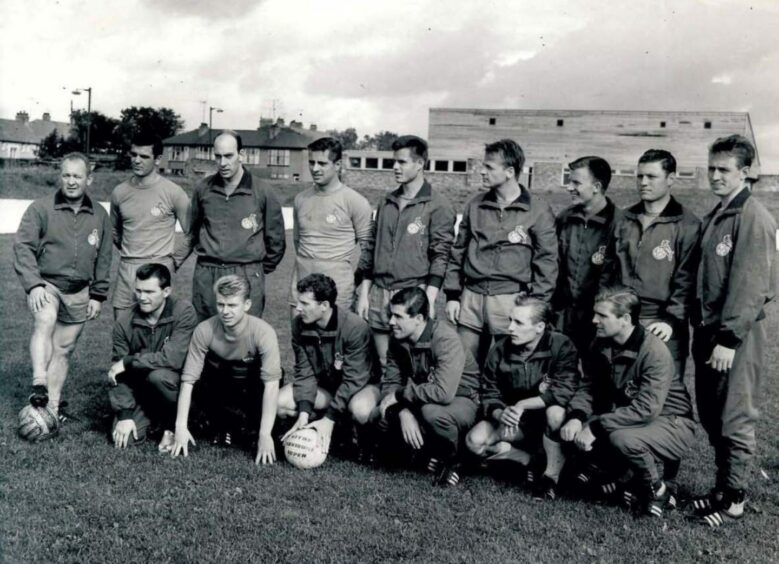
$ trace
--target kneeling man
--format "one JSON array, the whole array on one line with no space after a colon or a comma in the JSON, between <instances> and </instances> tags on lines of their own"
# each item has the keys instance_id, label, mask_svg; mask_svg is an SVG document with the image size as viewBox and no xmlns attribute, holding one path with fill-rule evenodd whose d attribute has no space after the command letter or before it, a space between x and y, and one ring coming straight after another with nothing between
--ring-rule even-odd
<instances>
[{"instance_id":1,"label":"kneeling man","mask_svg":"<svg viewBox=\"0 0 779 564\"><path fill-rule=\"evenodd\" d=\"M271 433L276 418L279 384L281 378L280 355L277 337L273 328L263 320L248 314L251 307L249 280L239 275L229 275L218 278L213 287L218 314L200 323L194 332L182 374L177 412L174 443L171 455L175 457L182 453L187 456L188 444L195 444L188 427L189 416L194 384L201 380L198 399L214 433L214 443L228 446L232 444L233 434L248 431L259 421L259 432L256 459L257 464L272 464L275 460L275 448Z\"/></svg>"},{"instance_id":2,"label":"kneeling man","mask_svg":"<svg viewBox=\"0 0 779 564\"><path fill-rule=\"evenodd\" d=\"M305 277L297 283L297 314L292 321L292 342L295 358L293 381L282 388L279 394L279 415L285 417L297 416L297 420L281 441L301 427L313 427L320 433L324 450L328 452L335 423L348 416L362 427L368 423L378 403L379 393L378 386L368 384L374 372L374 356L370 329L364 320L344 307L336 307L337 291L335 280L323 274L315 273ZM312 417L316 412L322 416L311 423Z\"/></svg>"},{"instance_id":3,"label":"kneeling man","mask_svg":"<svg viewBox=\"0 0 779 564\"><path fill-rule=\"evenodd\" d=\"M395 435L399 432L405 444L417 451L424 449L430 457L427 468L435 475L434 483L453 486L459 482L458 455L461 441L474 422L478 408L478 367L474 358L464 348L455 330L445 321L431 320L429 313L429 301L424 290L417 287L403 288L391 297L389 323L392 333L388 349L387 362L381 385L382 399L379 407L384 426Z\"/></svg>"},{"instance_id":4,"label":"kneeling man","mask_svg":"<svg viewBox=\"0 0 779 564\"><path fill-rule=\"evenodd\" d=\"M536 486L539 497L555 498L557 483L565 460L557 434L565 418L566 408L579 383L578 356L574 343L566 336L547 327L551 319L551 308L547 303L536 298L518 297L509 317L508 335L497 341L488 354L481 380L481 396L484 418L467 435L466 444L473 453L490 461L512 461L528 467L541 437L547 461L544 475ZM527 474L530 482L535 478L531 467Z\"/></svg>"},{"instance_id":5,"label":"kneeling man","mask_svg":"<svg viewBox=\"0 0 779 564\"><path fill-rule=\"evenodd\" d=\"M665 464L665 478L670 479L678 470L679 461L685 456L693 442L695 425L692 416L691 400L669 350L662 340L639 324L640 300L635 290L625 288L606 288L595 299L593 321L596 327L596 339L583 360L584 378L571 403L568 420L561 430L561 438L565 441L573 441L580 450L587 452L593 469L608 470L602 488L605 493L614 493L617 487L611 479L618 479L632 470L633 487L625 490L625 502L631 502L636 497L647 515L662 516L664 509L676 506L670 484L666 484L657 467L658 458ZM589 481L585 472L583 482Z\"/></svg>"},{"instance_id":6,"label":"kneeling man","mask_svg":"<svg viewBox=\"0 0 779 564\"><path fill-rule=\"evenodd\" d=\"M112 386L108 396L115 415L111 438L117 448L124 448L133 441L143 441L151 424L150 416L165 429L159 447L160 451L169 451L173 443L173 433L181 370L183 366L192 334L197 324L197 317L193 307L189 302L171 297L171 273L165 265L147 262L137 269L134 282L136 305L132 308L121 311L114 325L113 334L112 366L108 372L108 379Z\"/></svg>"}]
</instances>

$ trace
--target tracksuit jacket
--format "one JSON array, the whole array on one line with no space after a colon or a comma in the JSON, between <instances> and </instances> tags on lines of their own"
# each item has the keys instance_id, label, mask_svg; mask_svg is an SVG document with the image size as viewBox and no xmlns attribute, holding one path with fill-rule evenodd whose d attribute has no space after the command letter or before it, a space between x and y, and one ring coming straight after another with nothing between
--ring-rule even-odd
<instances>
[{"instance_id":1,"label":"tracksuit jacket","mask_svg":"<svg viewBox=\"0 0 779 564\"><path fill-rule=\"evenodd\" d=\"M244 168L240 183L229 197L224 190L224 181L219 174L212 175L196 186L191 201L190 232L190 243L198 257L198 261L211 265L261 263L266 274L273 272L282 259L286 248L284 224L281 208L276 198L259 178L252 175Z\"/></svg>"},{"instance_id":2,"label":"tracksuit jacket","mask_svg":"<svg viewBox=\"0 0 779 564\"><path fill-rule=\"evenodd\" d=\"M557 281L558 265L558 244L553 213L549 204L543 200L532 197L526 188L522 187L520 196L503 209L499 206L494 189L478 194L466 204L456 241L452 247L444 287L448 300L457 300L465 287L476 293L489 295L510 294L524 291L545 301L550 301Z\"/></svg>"},{"instance_id":3,"label":"tracksuit jacket","mask_svg":"<svg viewBox=\"0 0 779 564\"><path fill-rule=\"evenodd\" d=\"M466 352L455 330L445 322L429 319L422 334L416 343L405 340L390 339L386 366L381 387L382 396L394 393L400 407L419 407L425 404L448 404L457 396L466 397L478 402L479 368L472 356Z\"/></svg>"},{"instance_id":4,"label":"tracksuit jacket","mask_svg":"<svg viewBox=\"0 0 779 564\"><path fill-rule=\"evenodd\" d=\"M676 324L687 325L694 298L696 274L698 261L698 243L701 221L671 196L669 203L651 225L644 231L638 216L644 211L643 201L623 211L621 219L615 224L613 237L608 246L606 260L601 277L601 285L620 283L635 289L641 300L641 318L661 318Z\"/></svg>"},{"instance_id":5,"label":"tracksuit jacket","mask_svg":"<svg viewBox=\"0 0 779 564\"><path fill-rule=\"evenodd\" d=\"M777 267L775 241L777 225L775 220L763 206L753 198L749 189L744 189L720 212L718 206L704 217L704 227L700 244L702 250L697 279L696 306L693 311L694 324L713 329L715 342L728 348L736 348L741 343L756 321L765 317L764 306L774 298L777 284Z\"/></svg>"},{"instance_id":6,"label":"tracksuit jacket","mask_svg":"<svg viewBox=\"0 0 779 564\"><path fill-rule=\"evenodd\" d=\"M112 362L123 359L126 370L153 370L162 368L174 371L181 372L186 358L191 337L198 323L197 316L193 307L188 301L169 296L159 319L155 325L150 325L139 311L137 306L122 312L113 326Z\"/></svg>"},{"instance_id":7,"label":"tracksuit jacket","mask_svg":"<svg viewBox=\"0 0 779 564\"><path fill-rule=\"evenodd\" d=\"M14 267L26 293L48 282L67 294L77 293L89 285L89 295L92 300L105 301L109 290L109 280L112 257L112 228L108 214L101 205L95 203L85 194L78 210L74 212L59 190L55 194L35 200L26 210L17 231L14 249L15 256Z\"/></svg>"},{"instance_id":8,"label":"tracksuit jacket","mask_svg":"<svg viewBox=\"0 0 779 564\"><path fill-rule=\"evenodd\" d=\"M401 211L400 198L403 192L402 187L388 194L379 204L376 215L372 276L373 283L382 288L393 289L417 286L422 284L440 288L443 283L454 235L455 213L453 207L445 197L432 189L426 180L417 194Z\"/></svg>"},{"instance_id":9,"label":"tracksuit jacket","mask_svg":"<svg viewBox=\"0 0 779 564\"><path fill-rule=\"evenodd\" d=\"M304 324L299 315L292 321L292 344L295 356L293 383L293 398L300 412L313 413L317 387L321 387L331 393L333 398L326 411L325 417L335 419L345 413L350 399L374 377L376 366L371 333L366 322L354 313L342 308L335 307L327 326L322 329L313 324Z\"/></svg>"},{"instance_id":10,"label":"tracksuit jacket","mask_svg":"<svg viewBox=\"0 0 779 564\"><path fill-rule=\"evenodd\" d=\"M486 359L481 381L481 397L484 419L490 419L495 410L504 408L526 398L540 396L546 406L557 405L566 407L576 391L580 380L577 351L572 341L561 333L547 329L531 354L523 360L520 347L512 344L509 336L499 339L492 347Z\"/></svg>"},{"instance_id":11,"label":"tracksuit jacket","mask_svg":"<svg viewBox=\"0 0 779 564\"><path fill-rule=\"evenodd\" d=\"M584 378L569 404L568 419L577 419L584 422L589 420L590 429L596 437L600 438L620 429L645 425L660 416L680 416L692 419L692 408L689 394L674 366L674 362L666 345L657 337L638 325L623 346L618 346L609 339L596 339L593 343L591 353L583 358Z\"/></svg>"}]
</instances>

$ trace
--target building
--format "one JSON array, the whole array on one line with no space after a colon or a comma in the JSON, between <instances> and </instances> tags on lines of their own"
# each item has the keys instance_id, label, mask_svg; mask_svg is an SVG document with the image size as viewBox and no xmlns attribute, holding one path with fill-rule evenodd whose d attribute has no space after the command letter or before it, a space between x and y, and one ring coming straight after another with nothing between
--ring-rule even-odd
<instances>
[{"instance_id":1,"label":"building","mask_svg":"<svg viewBox=\"0 0 779 564\"><path fill-rule=\"evenodd\" d=\"M0 119L0 160L27 161L37 159L41 141L55 130L63 137L67 137L70 132L70 123L52 121L48 112L42 114L42 119L30 121L28 112L21 111L16 114L15 119Z\"/></svg>"},{"instance_id":2,"label":"building","mask_svg":"<svg viewBox=\"0 0 779 564\"><path fill-rule=\"evenodd\" d=\"M253 130L236 130L241 136L245 154L244 165L256 175L267 178L309 182L312 180L308 168L307 146L315 140L323 136L313 124L306 130L301 122L293 121L287 126L282 118L275 120L261 119L258 128ZM213 140L222 130L208 128L208 124L201 124L198 129L179 134L164 140L164 151L160 166L164 171L174 174L209 174L217 171L213 158Z\"/></svg>"}]
</instances>

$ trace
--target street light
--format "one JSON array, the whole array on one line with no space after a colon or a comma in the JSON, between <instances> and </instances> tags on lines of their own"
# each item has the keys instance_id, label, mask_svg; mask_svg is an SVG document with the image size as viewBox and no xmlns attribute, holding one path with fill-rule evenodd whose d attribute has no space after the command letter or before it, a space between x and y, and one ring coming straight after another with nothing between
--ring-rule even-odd
<instances>
[{"instance_id":1,"label":"street light","mask_svg":"<svg viewBox=\"0 0 779 564\"><path fill-rule=\"evenodd\" d=\"M212 137L212 115L215 110L218 113L223 113L223 109L211 106L209 108L209 152L211 149L211 145L213 144Z\"/></svg>"},{"instance_id":2,"label":"street light","mask_svg":"<svg viewBox=\"0 0 779 564\"><path fill-rule=\"evenodd\" d=\"M78 88L73 90L72 93L74 95L79 95L83 92L87 92L88 96L87 121L86 146L86 155L89 156L90 152L90 141L91 119L91 102L92 88L91 87L87 88Z\"/></svg>"}]
</instances>

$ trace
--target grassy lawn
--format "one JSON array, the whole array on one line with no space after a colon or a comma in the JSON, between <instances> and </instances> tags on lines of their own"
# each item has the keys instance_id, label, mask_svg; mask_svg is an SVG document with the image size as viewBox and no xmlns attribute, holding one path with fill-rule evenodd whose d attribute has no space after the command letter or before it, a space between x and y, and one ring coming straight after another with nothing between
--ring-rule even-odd
<instances>
[{"instance_id":1,"label":"grassy lawn","mask_svg":"<svg viewBox=\"0 0 779 564\"><path fill-rule=\"evenodd\" d=\"M679 511L662 521L635 519L619 509L565 500L538 503L520 489L483 476L466 476L455 490L433 489L424 475L408 471L376 470L332 458L317 470L299 471L282 462L270 467L255 467L252 453L199 444L186 460L158 455L155 444L148 443L124 452L114 451L107 439L110 418L105 377L110 358L110 315L88 324L74 356L64 394L81 420L69 423L57 439L37 445L26 444L15 436L16 413L26 401L31 376L27 347L32 322L12 266L12 236L0 236L0 283L6 290L0 303L0 509L0 562L315 562L370 561L393 562L680 562L779 562L779 434L779 385L777 373L779 347L775 339L769 349L759 429L759 449L746 521L716 532L687 523ZM292 258L289 252L276 273L268 278L267 320L278 330L285 369L292 369L286 298ZM713 481L712 456L702 429L693 453L683 464L679 481L684 493L706 491ZM191 258L174 280L175 294L188 298L193 264ZM699 215L710 208L714 199L698 192L679 195ZM779 332L779 313L774 305L769 310L769 336ZM779 216L779 195L759 196ZM557 210L568 201L566 194L547 194ZM635 200L633 194L613 194L620 205Z\"/></svg>"}]
</instances>

